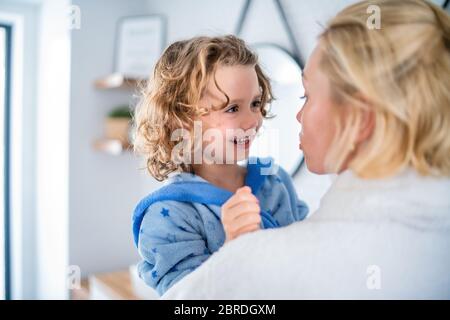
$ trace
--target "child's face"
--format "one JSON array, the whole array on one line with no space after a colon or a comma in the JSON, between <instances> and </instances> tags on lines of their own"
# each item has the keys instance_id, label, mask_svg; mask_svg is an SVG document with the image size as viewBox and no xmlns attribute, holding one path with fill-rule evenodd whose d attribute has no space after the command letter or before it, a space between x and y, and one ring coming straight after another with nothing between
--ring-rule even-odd
<instances>
[{"instance_id":1,"label":"child's face","mask_svg":"<svg viewBox=\"0 0 450 320\"><path fill-rule=\"evenodd\" d=\"M235 66L219 66L216 72L215 77L218 87L228 96L230 100L226 107L212 110L212 107L219 107L227 102L225 95L215 86L214 79L210 80L203 96L200 101L200 105L209 109L209 114L201 117L204 143L203 144L203 160L227 163L233 163L248 158L250 147L263 120L261 109L261 92L254 66L246 66L239 65Z\"/></svg>"}]
</instances>

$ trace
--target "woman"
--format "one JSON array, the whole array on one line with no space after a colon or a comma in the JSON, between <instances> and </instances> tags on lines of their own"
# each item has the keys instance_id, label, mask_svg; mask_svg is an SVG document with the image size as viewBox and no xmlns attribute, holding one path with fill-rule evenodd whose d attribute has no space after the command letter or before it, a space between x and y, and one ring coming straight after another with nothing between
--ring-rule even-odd
<instances>
[{"instance_id":1,"label":"woman","mask_svg":"<svg viewBox=\"0 0 450 320\"><path fill-rule=\"evenodd\" d=\"M255 232L231 241L209 259L205 264L172 288L164 298L226 299L377 298L450 298L450 37L450 18L442 9L428 2L416 0L377 0L357 3L345 9L329 22L304 70L305 104L297 117L302 126L300 149L304 151L307 167L317 174L338 173L338 177L322 200L318 211L307 220L281 229ZM372 30L366 26L368 5L378 5L381 13L381 28Z\"/></svg>"}]
</instances>

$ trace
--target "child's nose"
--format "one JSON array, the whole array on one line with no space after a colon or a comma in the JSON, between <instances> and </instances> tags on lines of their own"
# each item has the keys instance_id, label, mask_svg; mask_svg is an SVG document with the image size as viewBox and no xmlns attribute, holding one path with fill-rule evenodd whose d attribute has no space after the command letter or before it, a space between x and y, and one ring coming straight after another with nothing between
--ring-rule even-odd
<instances>
[{"instance_id":1,"label":"child's nose","mask_svg":"<svg viewBox=\"0 0 450 320\"><path fill-rule=\"evenodd\" d=\"M256 128L259 124L260 120L262 116L260 112L256 112L252 110L249 110L245 115L243 120L242 127L244 130L248 130L254 128Z\"/></svg>"}]
</instances>

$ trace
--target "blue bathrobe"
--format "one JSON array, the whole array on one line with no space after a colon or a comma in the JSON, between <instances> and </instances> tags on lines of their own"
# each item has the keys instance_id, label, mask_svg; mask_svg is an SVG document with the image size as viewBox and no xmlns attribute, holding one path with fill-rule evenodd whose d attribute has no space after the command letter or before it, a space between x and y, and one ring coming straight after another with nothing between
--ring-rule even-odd
<instances>
[{"instance_id":1,"label":"blue bathrobe","mask_svg":"<svg viewBox=\"0 0 450 320\"><path fill-rule=\"evenodd\" d=\"M170 178L165 186L144 198L137 206L133 215L133 229L134 241L143 260L138 265L138 271L141 278L161 295L179 280L194 270L223 245L225 240L225 234L221 221L221 207L233 194L227 190L214 186L200 177L190 173L179 173ZM251 188L254 195L258 198L261 209L261 227L264 229L285 226L305 218L308 212L308 208L306 204L298 199L297 194L290 177L281 167L274 165L271 159L262 159L250 158L247 165L245 184Z\"/></svg>"}]
</instances>

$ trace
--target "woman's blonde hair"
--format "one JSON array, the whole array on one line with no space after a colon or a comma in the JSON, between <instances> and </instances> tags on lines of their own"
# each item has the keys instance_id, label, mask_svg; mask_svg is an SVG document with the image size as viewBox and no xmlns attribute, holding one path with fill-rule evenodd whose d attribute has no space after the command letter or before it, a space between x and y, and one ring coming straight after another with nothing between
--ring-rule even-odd
<instances>
[{"instance_id":1,"label":"woman's blonde hair","mask_svg":"<svg viewBox=\"0 0 450 320\"><path fill-rule=\"evenodd\" d=\"M215 79L215 72L219 66L233 66L237 65L254 66L261 91L261 113L265 118L267 114L266 107L273 97L269 80L260 67L256 54L250 50L243 40L231 35L217 37L196 37L189 40L175 42L166 49L156 64L153 74L143 91L141 99L136 109L134 125L135 126L134 149L146 158L147 169L154 178L160 181L165 180L172 171L191 171L191 165L187 163L180 163L172 158L172 150L179 141L171 141L173 131L182 128L189 131L192 137L194 121L209 111L197 105L209 81L213 80L218 89L223 93L227 100L223 107L229 103L229 98L226 93L221 90Z\"/></svg>"},{"instance_id":2,"label":"woman's blonde hair","mask_svg":"<svg viewBox=\"0 0 450 320\"><path fill-rule=\"evenodd\" d=\"M338 132L326 160L325 167L335 172L340 170L353 151L356 155L348 162L348 168L354 171L359 176L368 178L389 176L410 165L423 175L450 176L450 16L443 10L434 4L418 0L372 0L357 3L346 8L330 21L319 39L323 50L320 68L329 77L332 90L332 99L339 105L349 106L350 112L342 119L338 119ZM362 109L368 107L373 114L375 123L371 137L354 151L355 140L362 120ZM369 28L369 17L374 5L379 10L381 21L380 28Z\"/></svg>"}]
</instances>

